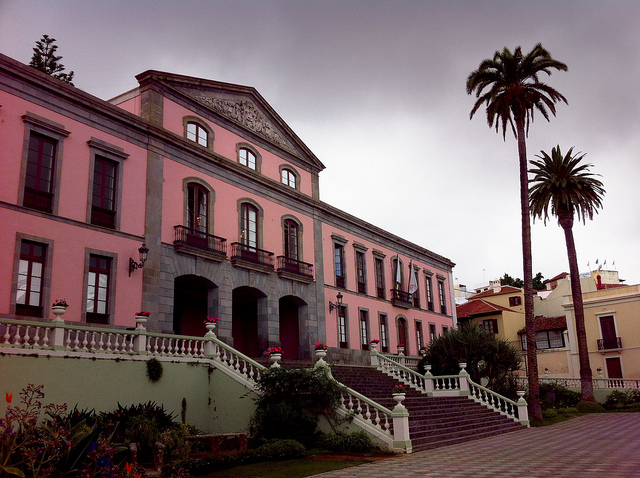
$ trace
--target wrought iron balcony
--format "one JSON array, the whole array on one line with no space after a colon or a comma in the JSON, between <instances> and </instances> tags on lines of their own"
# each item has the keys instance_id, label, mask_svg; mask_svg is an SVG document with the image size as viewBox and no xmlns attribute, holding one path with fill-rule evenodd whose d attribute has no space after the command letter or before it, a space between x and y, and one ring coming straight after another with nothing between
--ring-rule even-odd
<instances>
[{"instance_id":1,"label":"wrought iron balcony","mask_svg":"<svg viewBox=\"0 0 640 478\"><path fill-rule=\"evenodd\" d=\"M194 229L179 225L174 226L175 235L174 246L178 248L186 246L189 248L195 248L222 258L226 257L226 239L199 231Z\"/></svg>"},{"instance_id":2,"label":"wrought iron balcony","mask_svg":"<svg viewBox=\"0 0 640 478\"><path fill-rule=\"evenodd\" d=\"M398 307L407 309L411 308L413 304L411 296L408 292L394 289L391 289L392 305Z\"/></svg>"},{"instance_id":3,"label":"wrought iron balcony","mask_svg":"<svg viewBox=\"0 0 640 478\"><path fill-rule=\"evenodd\" d=\"M240 265L239 261L245 264L253 264L262 269L267 269L272 271L274 268L274 253L272 252L260 249L240 243L236 242L230 244L232 248L231 259L233 265Z\"/></svg>"},{"instance_id":4,"label":"wrought iron balcony","mask_svg":"<svg viewBox=\"0 0 640 478\"><path fill-rule=\"evenodd\" d=\"M277 271L280 276L288 276L289 278L300 279L306 282L309 282L313 280L313 264L308 263L284 256L277 256Z\"/></svg>"},{"instance_id":5,"label":"wrought iron balcony","mask_svg":"<svg viewBox=\"0 0 640 478\"><path fill-rule=\"evenodd\" d=\"M622 349L621 337L614 337L606 339L597 339L598 350L602 351L603 350Z\"/></svg>"}]
</instances>

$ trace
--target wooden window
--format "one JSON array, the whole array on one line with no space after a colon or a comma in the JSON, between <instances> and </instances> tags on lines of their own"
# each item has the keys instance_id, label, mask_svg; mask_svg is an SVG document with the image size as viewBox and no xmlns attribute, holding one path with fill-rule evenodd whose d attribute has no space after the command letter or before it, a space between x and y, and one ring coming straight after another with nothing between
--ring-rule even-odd
<instances>
[{"instance_id":1,"label":"wooden window","mask_svg":"<svg viewBox=\"0 0 640 478\"><path fill-rule=\"evenodd\" d=\"M489 333L494 334L498 334L498 330L497 319L488 319L486 320L481 320L479 326Z\"/></svg>"},{"instance_id":2,"label":"wooden window","mask_svg":"<svg viewBox=\"0 0 640 478\"><path fill-rule=\"evenodd\" d=\"M600 319L600 324L602 336L602 345L604 350L610 349L614 349L619 348L618 340L616 330L614 318L613 316L601 316Z\"/></svg>"},{"instance_id":3,"label":"wooden window","mask_svg":"<svg viewBox=\"0 0 640 478\"><path fill-rule=\"evenodd\" d=\"M366 293L366 286L365 263L365 254L360 251L356 251L355 255L356 259L356 265L357 285L359 293Z\"/></svg>"},{"instance_id":4,"label":"wooden window","mask_svg":"<svg viewBox=\"0 0 640 478\"><path fill-rule=\"evenodd\" d=\"M240 148L238 153L239 155L239 163L253 170L256 170L256 156L253 152L246 148Z\"/></svg>"},{"instance_id":5,"label":"wooden window","mask_svg":"<svg viewBox=\"0 0 640 478\"><path fill-rule=\"evenodd\" d=\"M402 317L398 319L398 328L397 332L398 340L398 344L403 344L405 347L406 355L409 355L409 345L407 339L407 321Z\"/></svg>"},{"instance_id":6,"label":"wooden window","mask_svg":"<svg viewBox=\"0 0 640 478\"><path fill-rule=\"evenodd\" d=\"M423 346L423 336L422 323L416 320L415 324L416 340L417 346L417 350L420 350Z\"/></svg>"},{"instance_id":7,"label":"wooden window","mask_svg":"<svg viewBox=\"0 0 640 478\"><path fill-rule=\"evenodd\" d=\"M258 245L258 237L257 222L258 212L256 207L247 203L243 203L241 207L241 243L251 249L256 249Z\"/></svg>"},{"instance_id":8,"label":"wooden window","mask_svg":"<svg viewBox=\"0 0 640 478\"><path fill-rule=\"evenodd\" d=\"M545 330L536 332L536 343L537 349L544 350L542 349L561 348L565 346L564 339L564 334L562 330ZM522 350L527 350L526 333L520 334Z\"/></svg>"},{"instance_id":9,"label":"wooden window","mask_svg":"<svg viewBox=\"0 0 640 478\"><path fill-rule=\"evenodd\" d=\"M520 296L512 296L514 297L509 297L509 303L510 307L513 307L521 305L521 300L522 300Z\"/></svg>"},{"instance_id":10,"label":"wooden window","mask_svg":"<svg viewBox=\"0 0 640 478\"><path fill-rule=\"evenodd\" d=\"M194 122L187 122L187 139L188 139L201 145L201 146L208 147L208 133L206 129L198 123Z\"/></svg>"},{"instance_id":11,"label":"wooden window","mask_svg":"<svg viewBox=\"0 0 640 478\"><path fill-rule=\"evenodd\" d=\"M347 324L346 313L346 308L340 306L337 308L338 322L338 332L339 348L348 348Z\"/></svg>"},{"instance_id":12,"label":"wooden window","mask_svg":"<svg viewBox=\"0 0 640 478\"><path fill-rule=\"evenodd\" d=\"M94 164L94 172L92 194L92 200L91 223L110 228L115 228L116 202L116 185L117 163L96 156Z\"/></svg>"},{"instance_id":13,"label":"wooden window","mask_svg":"<svg viewBox=\"0 0 640 478\"><path fill-rule=\"evenodd\" d=\"M190 231L196 231L204 233L208 233L208 191L200 185L191 182L187 187L188 196L187 199L187 226Z\"/></svg>"},{"instance_id":14,"label":"wooden window","mask_svg":"<svg viewBox=\"0 0 640 478\"><path fill-rule=\"evenodd\" d=\"M436 330L436 326L434 323L430 323L429 326L429 333L430 343L434 341L436 338L437 334Z\"/></svg>"},{"instance_id":15,"label":"wooden window","mask_svg":"<svg viewBox=\"0 0 640 478\"><path fill-rule=\"evenodd\" d=\"M426 276L425 279L426 290L427 302L427 307L429 311L434 311L433 289L432 283L432 279L430 276Z\"/></svg>"},{"instance_id":16,"label":"wooden window","mask_svg":"<svg viewBox=\"0 0 640 478\"><path fill-rule=\"evenodd\" d=\"M344 247L342 244L334 243L334 263L335 273L336 287L343 288L346 286L345 281L344 258Z\"/></svg>"},{"instance_id":17,"label":"wooden window","mask_svg":"<svg viewBox=\"0 0 640 478\"><path fill-rule=\"evenodd\" d=\"M284 168L286 169L282 169L281 174L281 181L282 183L291 187L295 189L296 187L296 175L289 169Z\"/></svg>"},{"instance_id":18,"label":"wooden window","mask_svg":"<svg viewBox=\"0 0 640 478\"><path fill-rule=\"evenodd\" d=\"M33 317L43 317L43 308L42 304L43 288L43 280L45 261L46 245L34 242L24 240L21 241L17 288L16 295L16 314Z\"/></svg>"},{"instance_id":19,"label":"wooden window","mask_svg":"<svg viewBox=\"0 0 640 478\"><path fill-rule=\"evenodd\" d=\"M24 202L24 206L48 212L52 212L53 208L53 197L54 193L53 189L57 142L53 140L37 134L32 133L30 136L25 179Z\"/></svg>"},{"instance_id":20,"label":"wooden window","mask_svg":"<svg viewBox=\"0 0 640 478\"><path fill-rule=\"evenodd\" d=\"M369 350L368 325L368 311L364 310L360 310L360 338L361 346L362 350Z\"/></svg>"},{"instance_id":21,"label":"wooden window","mask_svg":"<svg viewBox=\"0 0 640 478\"><path fill-rule=\"evenodd\" d=\"M447 314L446 297L445 292L444 281L440 280L438 280L438 290L439 294L440 304L441 313L443 314Z\"/></svg>"},{"instance_id":22,"label":"wooden window","mask_svg":"<svg viewBox=\"0 0 640 478\"><path fill-rule=\"evenodd\" d=\"M298 260L298 224L292 220L286 219L284 222L284 240L285 256L290 259Z\"/></svg>"},{"instance_id":23,"label":"wooden window","mask_svg":"<svg viewBox=\"0 0 640 478\"><path fill-rule=\"evenodd\" d=\"M389 352L388 334L388 330L387 317L384 313L379 315L380 339L381 348L382 352Z\"/></svg>"},{"instance_id":24,"label":"wooden window","mask_svg":"<svg viewBox=\"0 0 640 478\"><path fill-rule=\"evenodd\" d=\"M107 324L109 320L109 312L108 308L110 291L109 289L111 269L111 258L92 254L91 253L89 261L89 273L87 291L87 299L86 308L87 322Z\"/></svg>"},{"instance_id":25,"label":"wooden window","mask_svg":"<svg viewBox=\"0 0 640 478\"><path fill-rule=\"evenodd\" d=\"M383 259L379 258L375 258L376 287L377 291L377 297L383 299L385 298L385 284L384 267L384 263Z\"/></svg>"}]
</instances>

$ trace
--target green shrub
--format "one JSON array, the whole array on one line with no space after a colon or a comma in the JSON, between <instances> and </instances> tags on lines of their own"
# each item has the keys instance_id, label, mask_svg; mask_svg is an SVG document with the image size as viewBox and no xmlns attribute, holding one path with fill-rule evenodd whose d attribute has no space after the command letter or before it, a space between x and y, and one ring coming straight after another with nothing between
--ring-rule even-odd
<instances>
[{"instance_id":1,"label":"green shrub","mask_svg":"<svg viewBox=\"0 0 640 478\"><path fill-rule=\"evenodd\" d=\"M369 435L362 431L350 433L322 434L317 442L319 447L333 451L342 452L357 452L359 453L372 451L376 448L373 444Z\"/></svg>"},{"instance_id":2,"label":"green shrub","mask_svg":"<svg viewBox=\"0 0 640 478\"><path fill-rule=\"evenodd\" d=\"M542 415L544 419L548 419L557 417L558 413L555 409L551 408L550 408L542 411Z\"/></svg>"},{"instance_id":3,"label":"green shrub","mask_svg":"<svg viewBox=\"0 0 640 478\"><path fill-rule=\"evenodd\" d=\"M256 411L252 417L250 425L250 431L253 436L257 438L269 439L287 439L296 440L302 443L310 444L313 439L317 424L317 417L307 411L294 406L288 403L270 403L256 409Z\"/></svg>"},{"instance_id":4,"label":"green shrub","mask_svg":"<svg viewBox=\"0 0 640 478\"><path fill-rule=\"evenodd\" d=\"M605 411L602 405L597 402L585 401L580 401L576 406L577 411L581 413L600 413Z\"/></svg>"},{"instance_id":5,"label":"green shrub","mask_svg":"<svg viewBox=\"0 0 640 478\"><path fill-rule=\"evenodd\" d=\"M606 409L637 408L633 406L640 403L640 389L629 389L622 391L616 390L611 393L607 398L604 405Z\"/></svg>"},{"instance_id":6,"label":"green shrub","mask_svg":"<svg viewBox=\"0 0 640 478\"><path fill-rule=\"evenodd\" d=\"M552 382L540 383L540 398L543 409L556 407L560 408L567 407L573 407L581 400L581 396L580 392L576 392Z\"/></svg>"},{"instance_id":7,"label":"green shrub","mask_svg":"<svg viewBox=\"0 0 640 478\"><path fill-rule=\"evenodd\" d=\"M578 410L574 407L563 407L565 408L561 408L557 409L557 413L563 415L570 415L578 413Z\"/></svg>"},{"instance_id":8,"label":"green shrub","mask_svg":"<svg viewBox=\"0 0 640 478\"><path fill-rule=\"evenodd\" d=\"M280 460L298 458L304 456L306 450L303 444L295 440L288 439L284 440L277 439L275 440L271 440L265 444L259 447L256 451L260 459L267 460Z\"/></svg>"}]
</instances>

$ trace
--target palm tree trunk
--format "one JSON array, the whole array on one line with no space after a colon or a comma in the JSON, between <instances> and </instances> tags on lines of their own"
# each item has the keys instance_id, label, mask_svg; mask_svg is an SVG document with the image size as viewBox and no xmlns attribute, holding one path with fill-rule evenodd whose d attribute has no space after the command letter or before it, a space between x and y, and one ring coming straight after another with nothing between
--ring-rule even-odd
<instances>
[{"instance_id":1,"label":"palm tree trunk","mask_svg":"<svg viewBox=\"0 0 640 478\"><path fill-rule=\"evenodd\" d=\"M559 214L559 222L564 231L569 264L571 286L573 303L580 369L581 391L581 399L585 401L595 401L593 389L592 374L589 357L584 316L583 301L578 268L577 256L574 239L572 231L573 219L573 214L565 212Z\"/></svg>"},{"instance_id":2,"label":"palm tree trunk","mask_svg":"<svg viewBox=\"0 0 640 478\"><path fill-rule=\"evenodd\" d=\"M528 166L526 152L526 139L524 117L516 119L517 138L519 158L522 234L523 267L525 322L527 349L527 371L529 390L529 398L528 407L529 417L533 420L542 421L542 412L540 400L536 337L533 303L533 286L531 236L531 229L529 203L528 178Z\"/></svg>"}]
</instances>

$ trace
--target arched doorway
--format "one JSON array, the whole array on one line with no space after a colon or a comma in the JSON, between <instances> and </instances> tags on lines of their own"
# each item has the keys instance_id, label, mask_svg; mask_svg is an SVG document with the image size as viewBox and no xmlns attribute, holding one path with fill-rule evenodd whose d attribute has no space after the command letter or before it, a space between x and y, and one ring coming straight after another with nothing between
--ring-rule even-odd
<instances>
[{"instance_id":1,"label":"arched doorway","mask_svg":"<svg viewBox=\"0 0 640 478\"><path fill-rule=\"evenodd\" d=\"M398 344L404 344L405 348L405 354L409 356L409 345L407 339L408 335L407 334L407 322L404 317L400 317L397 321Z\"/></svg>"},{"instance_id":2,"label":"arched doorway","mask_svg":"<svg viewBox=\"0 0 640 478\"><path fill-rule=\"evenodd\" d=\"M305 305L302 300L292 296L286 296L279 299L279 334L281 346L283 347L284 357L291 359L296 359L300 358L299 351L300 340L299 327L300 306Z\"/></svg>"},{"instance_id":3,"label":"arched doorway","mask_svg":"<svg viewBox=\"0 0 640 478\"><path fill-rule=\"evenodd\" d=\"M261 355L259 335L258 330L259 306L262 299L266 302L266 297L260 290L249 287L240 287L233 290L232 323L232 327L233 347L246 355L253 357L258 357Z\"/></svg>"},{"instance_id":4,"label":"arched doorway","mask_svg":"<svg viewBox=\"0 0 640 478\"><path fill-rule=\"evenodd\" d=\"M200 336L204 335L205 331L203 324L203 320L209 315L216 315L216 307L217 303L216 296L217 287L212 282L205 278L194 275L178 276L174 281L174 298L173 321L173 329L176 334Z\"/></svg>"}]
</instances>

